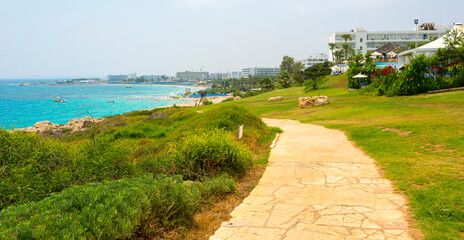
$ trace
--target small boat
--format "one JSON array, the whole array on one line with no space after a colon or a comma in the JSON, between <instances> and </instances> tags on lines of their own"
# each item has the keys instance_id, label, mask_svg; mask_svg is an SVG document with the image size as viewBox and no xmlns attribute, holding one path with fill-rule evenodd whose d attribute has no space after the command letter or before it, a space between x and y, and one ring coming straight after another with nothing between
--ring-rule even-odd
<instances>
[{"instance_id":1,"label":"small boat","mask_svg":"<svg viewBox=\"0 0 464 240\"><path fill-rule=\"evenodd\" d=\"M126 85L126 88L132 88L132 86L128 85Z\"/></svg>"},{"instance_id":2,"label":"small boat","mask_svg":"<svg viewBox=\"0 0 464 240\"><path fill-rule=\"evenodd\" d=\"M67 102L67 100L64 100L60 98L62 97L57 97L57 99L54 99L54 102Z\"/></svg>"},{"instance_id":3,"label":"small boat","mask_svg":"<svg viewBox=\"0 0 464 240\"><path fill-rule=\"evenodd\" d=\"M108 101L105 103L114 103L114 101Z\"/></svg>"}]
</instances>

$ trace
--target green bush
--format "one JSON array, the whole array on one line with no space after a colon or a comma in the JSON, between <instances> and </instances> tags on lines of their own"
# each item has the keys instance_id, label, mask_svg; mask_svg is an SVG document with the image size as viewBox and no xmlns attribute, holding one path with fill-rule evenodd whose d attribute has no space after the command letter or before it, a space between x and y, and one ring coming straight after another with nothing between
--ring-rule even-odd
<instances>
[{"instance_id":1,"label":"green bush","mask_svg":"<svg viewBox=\"0 0 464 240\"><path fill-rule=\"evenodd\" d=\"M198 184L185 185L180 178L164 178L156 179L146 176L144 177L103 183L95 183L83 186L68 188L59 194L55 194L41 201L9 207L0 212L0 239L118 239L131 237L140 223L148 218L157 219L164 227L189 225L201 199Z\"/></svg>"},{"instance_id":2,"label":"green bush","mask_svg":"<svg viewBox=\"0 0 464 240\"><path fill-rule=\"evenodd\" d=\"M69 173L65 167L72 162L71 153L68 149L65 144L55 140L45 139L35 134L26 133L18 131L8 132L4 130L0 130L0 209L1 209L11 204L42 199L52 192L60 191L68 185L60 183L59 178L63 177L66 178Z\"/></svg>"},{"instance_id":3,"label":"green bush","mask_svg":"<svg viewBox=\"0 0 464 240\"><path fill-rule=\"evenodd\" d=\"M212 105L213 103L213 102L209 100L206 98L205 97L202 101L203 105Z\"/></svg>"},{"instance_id":4,"label":"green bush","mask_svg":"<svg viewBox=\"0 0 464 240\"><path fill-rule=\"evenodd\" d=\"M206 197L215 196L220 196L226 193L230 193L236 189L235 185L235 181L231 177L226 174L222 174L217 177L213 178L207 178L203 183L200 188L201 190L202 196Z\"/></svg>"},{"instance_id":5,"label":"green bush","mask_svg":"<svg viewBox=\"0 0 464 240\"><path fill-rule=\"evenodd\" d=\"M198 123L197 128L208 129L223 129L235 133L240 125L243 125L247 128L263 129L265 125L259 118L246 109L242 107L236 106L227 106L219 108L213 109L204 113L193 120Z\"/></svg>"},{"instance_id":6,"label":"green bush","mask_svg":"<svg viewBox=\"0 0 464 240\"><path fill-rule=\"evenodd\" d=\"M105 134L111 134L113 139L132 138L159 138L166 137L169 129L161 126L150 123L144 122L140 122L135 124L127 126L117 130L108 132Z\"/></svg>"},{"instance_id":7,"label":"green bush","mask_svg":"<svg viewBox=\"0 0 464 240\"><path fill-rule=\"evenodd\" d=\"M195 180L200 178L217 176L221 173L228 173L232 175L238 175L243 174L251 163L251 154L249 150L242 146L222 130L216 130L198 134L188 134L181 143L177 145L175 149L171 150L172 162L176 171L183 175L184 179L190 179Z\"/></svg>"}]
</instances>

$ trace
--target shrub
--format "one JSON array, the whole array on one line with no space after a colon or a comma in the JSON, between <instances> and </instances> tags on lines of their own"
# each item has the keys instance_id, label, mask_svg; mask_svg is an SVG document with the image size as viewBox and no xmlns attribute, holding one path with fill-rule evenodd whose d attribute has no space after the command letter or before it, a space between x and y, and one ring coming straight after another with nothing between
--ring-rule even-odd
<instances>
[{"instance_id":1,"label":"shrub","mask_svg":"<svg viewBox=\"0 0 464 240\"><path fill-rule=\"evenodd\" d=\"M127 126L112 132L108 132L107 134L111 134L113 140L125 138L159 138L166 137L169 130L169 129L161 126L145 122L140 122L135 124Z\"/></svg>"},{"instance_id":2,"label":"shrub","mask_svg":"<svg viewBox=\"0 0 464 240\"><path fill-rule=\"evenodd\" d=\"M210 105L214 103L206 98L205 97L202 101L203 105Z\"/></svg>"},{"instance_id":3,"label":"shrub","mask_svg":"<svg viewBox=\"0 0 464 240\"><path fill-rule=\"evenodd\" d=\"M176 226L189 225L201 199L200 191L197 184L186 185L182 183L180 177L156 179L147 176L138 178L103 183L95 183L78 187L70 187L59 194L55 194L41 201L10 207L0 212L0 239L117 239L130 237L141 222L148 218L155 218L164 226Z\"/></svg>"},{"instance_id":4,"label":"shrub","mask_svg":"<svg viewBox=\"0 0 464 240\"><path fill-rule=\"evenodd\" d=\"M219 175L221 173L228 173L232 175L238 175L243 174L251 163L251 154L248 149L242 146L222 130L216 130L207 132L200 134L188 134L181 143L177 145L175 149L171 150L172 162L176 170L183 175L184 179L190 179L195 180L204 177L210 177Z\"/></svg>"},{"instance_id":5,"label":"shrub","mask_svg":"<svg viewBox=\"0 0 464 240\"><path fill-rule=\"evenodd\" d=\"M234 98L232 97L230 97L224 100L223 101L223 102L227 102L234 101Z\"/></svg>"},{"instance_id":6,"label":"shrub","mask_svg":"<svg viewBox=\"0 0 464 240\"><path fill-rule=\"evenodd\" d=\"M201 191L202 196L206 197L215 196L220 196L226 193L230 193L236 189L234 179L229 176L230 175L224 174L222 174L217 177L213 178L207 178L201 185L200 191Z\"/></svg>"},{"instance_id":7,"label":"shrub","mask_svg":"<svg viewBox=\"0 0 464 240\"><path fill-rule=\"evenodd\" d=\"M242 107L236 106L227 106L224 107L213 109L207 112L203 113L203 116L198 116L195 120L199 123L196 128L211 129L222 129L236 133L238 126L243 125L248 128L264 129L264 124L261 119L256 116L246 109Z\"/></svg>"},{"instance_id":8,"label":"shrub","mask_svg":"<svg viewBox=\"0 0 464 240\"><path fill-rule=\"evenodd\" d=\"M67 178L69 171L64 167L71 163L71 153L65 145L57 140L45 139L36 134L32 134L19 131L11 132L0 130L0 209L12 204L42 199L52 192L59 191L67 186L57 181L60 177Z\"/></svg>"}]
</instances>

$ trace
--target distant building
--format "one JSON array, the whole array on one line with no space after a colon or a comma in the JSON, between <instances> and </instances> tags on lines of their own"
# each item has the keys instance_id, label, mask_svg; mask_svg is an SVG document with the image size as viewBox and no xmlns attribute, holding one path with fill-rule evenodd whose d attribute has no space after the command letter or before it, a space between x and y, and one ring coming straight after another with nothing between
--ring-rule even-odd
<instances>
[{"instance_id":1,"label":"distant building","mask_svg":"<svg viewBox=\"0 0 464 240\"><path fill-rule=\"evenodd\" d=\"M237 71L235 72L231 72L229 77L233 79L240 79L242 75L242 73Z\"/></svg>"},{"instance_id":2,"label":"distant building","mask_svg":"<svg viewBox=\"0 0 464 240\"><path fill-rule=\"evenodd\" d=\"M250 76L275 76L280 73L280 68L278 67L259 67L253 66L255 67L251 67L242 69L241 77L247 78Z\"/></svg>"},{"instance_id":3,"label":"distant building","mask_svg":"<svg viewBox=\"0 0 464 240\"><path fill-rule=\"evenodd\" d=\"M229 77L229 73L210 73L209 75L211 80L217 80L224 79L228 77Z\"/></svg>"},{"instance_id":4,"label":"distant building","mask_svg":"<svg viewBox=\"0 0 464 240\"><path fill-rule=\"evenodd\" d=\"M310 67L319 63L323 63L327 61L328 61L329 57L328 55L322 53L320 54L315 55L311 55L307 58L304 58L304 59L300 61L303 62L306 68Z\"/></svg>"},{"instance_id":5,"label":"distant building","mask_svg":"<svg viewBox=\"0 0 464 240\"><path fill-rule=\"evenodd\" d=\"M425 43L429 42L431 38L437 37L439 38L445 35L447 31L454 27L451 25L441 25L437 26L432 23L424 23L419 26L417 30L405 31L367 31L366 28L358 27L352 29L348 32L336 32L331 35L329 41L331 43L336 43L340 48L345 42L341 36L344 34L350 34L353 39L346 42L356 51L360 50L364 54L371 52L389 42L392 42L397 44L406 49L409 43ZM329 51L329 60L333 59L332 53Z\"/></svg>"},{"instance_id":6,"label":"distant building","mask_svg":"<svg viewBox=\"0 0 464 240\"><path fill-rule=\"evenodd\" d=\"M176 78L177 78L184 81L187 80L187 81L190 80L200 81L207 80L209 77L209 73L207 72L198 72L190 71L187 71L183 72L177 72L176 74Z\"/></svg>"},{"instance_id":7,"label":"distant building","mask_svg":"<svg viewBox=\"0 0 464 240\"><path fill-rule=\"evenodd\" d=\"M142 75L141 77L144 81L153 82L160 81L162 79L162 75Z\"/></svg>"},{"instance_id":8,"label":"distant building","mask_svg":"<svg viewBox=\"0 0 464 240\"><path fill-rule=\"evenodd\" d=\"M118 75L108 75L108 82L111 83L120 83L122 81L127 79L128 77L128 75L125 75L122 74Z\"/></svg>"},{"instance_id":9,"label":"distant building","mask_svg":"<svg viewBox=\"0 0 464 240\"><path fill-rule=\"evenodd\" d=\"M135 73L131 73L127 75L127 79L136 79L137 77L136 73L134 72Z\"/></svg>"}]
</instances>

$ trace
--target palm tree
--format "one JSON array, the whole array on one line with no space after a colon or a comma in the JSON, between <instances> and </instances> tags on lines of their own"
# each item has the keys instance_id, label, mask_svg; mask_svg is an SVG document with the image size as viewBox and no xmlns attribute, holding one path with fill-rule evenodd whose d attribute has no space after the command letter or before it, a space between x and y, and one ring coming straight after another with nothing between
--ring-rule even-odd
<instances>
[{"instance_id":1,"label":"palm tree","mask_svg":"<svg viewBox=\"0 0 464 240\"><path fill-rule=\"evenodd\" d=\"M330 49L332 54L332 61L335 62L334 60L335 58L334 54L334 50L339 48L337 44L335 43L328 43Z\"/></svg>"},{"instance_id":2,"label":"palm tree","mask_svg":"<svg viewBox=\"0 0 464 240\"><path fill-rule=\"evenodd\" d=\"M344 40L346 44L348 40L353 40L353 38L351 34L342 34L341 36Z\"/></svg>"},{"instance_id":3,"label":"palm tree","mask_svg":"<svg viewBox=\"0 0 464 240\"><path fill-rule=\"evenodd\" d=\"M347 55L349 54L347 53L353 53L354 51L354 50L349 43L346 43L342 45L342 49L344 50L345 61L346 60L348 59Z\"/></svg>"},{"instance_id":4,"label":"palm tree","mask_svg":"<svg viewBox=\"0 0 464 240\"><path fill-rule=\"evenodd\" d=\"M341 58L345 55L344 54L343 50L337 50L339 51L335 51L334 54L335 58L337 59L336 62L339 62L340 58Z\"/></svg>"},{"instance_id":5,"label":"palm tree","mask_svg":"<svg viewBox=\"0 0 464 240\"><path fill-rule=\"evenodd\" d=\"M284 88L288 88L289 84L288 83L290 79L290 74L285 70L284 70L279 73L278 78L279 79L281 84Z\"/></svg>"},{"instance_id":6,"label":"palm tree","mask_svg":"<svg viewBox=\"0 0 464 240\"><path fill-rule=\"evenodd\" d=\"M345 54L345 59L346 61L347 57L348 52L352 51L352 47L346 42L349 40L353 40L353 38L351 34L343 34L340 36L344 39L345 43L342 46L343 50L344 48Z\"/></svg>"},{"instance_id":7,"label":"palm tree","mask_svg":"<svg viewBox=\"0 0 464 240\"><path fill-rule=\"evenodd\" d=\"M292 72L295 76L297 73L301 73L304 70L305 66L303 62L299 61L297 63L296 61L294 65L293 66Z\"/></svg>"}]
</instances>

